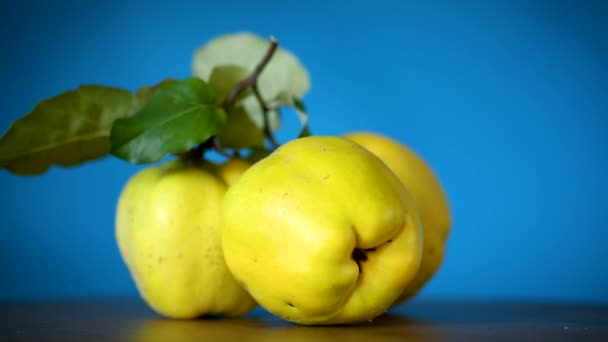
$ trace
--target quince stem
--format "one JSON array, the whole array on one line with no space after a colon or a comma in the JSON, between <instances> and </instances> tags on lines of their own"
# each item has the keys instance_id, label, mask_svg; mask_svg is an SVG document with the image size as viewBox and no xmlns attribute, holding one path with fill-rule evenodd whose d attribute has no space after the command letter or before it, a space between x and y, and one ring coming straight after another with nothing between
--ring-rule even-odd
<instances>
[{"instance_id":1,"label":"quince stem","mask_svg":"<svg viewBox=\"0 0 608 342\"><path fill-rule=\"evenodd\" d=\"M256 82L252 87L253 92L261 107L263 112L264 124L264 133L270 142L274 149L279 148L280 144L276 139L272 133L269 122L269 109L262 97Z\"/></svg>"},{"instance_id":2,"label":"quince stem","mask_svg":"<svg viewBox=\"0 0 608 342\"><path fill-rule=\"evenodd\" d=\"M235 154L230 152L222 147L217 140L218 139L212 138L211 140L212 148L219 154L229 159L235 157Z\"/></svg>"},{"instance_id":3,"label":"quince stem","mask_svg":"<svg viewBox=\"0 0 608 342\"><path fill-rule=\"evenodd\" d=\"M269 108L262 97L258 87L258 79L260 75L273 56L279 44L275 37L271 37L269 47L262 59L256 66L251 74L236 85L231 91L225 100L223 106L226 111L235 103L239 95L248 88L251 88L263 111L264 127L264 134L274 148L278 148L280 144L274 136L271 130L269 122Z\"/></svg>"},{"instance_id":4,"label":"quince stem","mask_svg":"<svg viewBox=\"0 0 608 342\"><path fill-rule=\"evenodd\" d=\"M236 156L236 152L232 153L221 146L215 137L211 137L205 141L194 148L184 153L175 154L179 157L185 160L197 160L202 158L205 152L210 149L214 150L219 154L229 159L230 159Z\"/></svg>"},{"instance_id":5,"label":"quince stem","mask_svg":"<svg viewBox=\"0 0 608 342\"><path fill-rule=\"evenodd\" d=\"M226 112L235 104L240 94L246 90L251 88L262 109L263 113L264 134L275 150L281 145L274 136L271 130L269 122L269 108L262 97L258 87L258 78L274 54L279 44L275 37L271 37L269 47L262 59L256 66L251 74L237 84L231 91L222 104L222 106ZM221 155L229 159L235 157L236 151L232 153L221 146L214 135L213 136L188 152L177 155L185 159L197 159L202 158L205 151L211 148Z\"/></svg>"}]
</instances>

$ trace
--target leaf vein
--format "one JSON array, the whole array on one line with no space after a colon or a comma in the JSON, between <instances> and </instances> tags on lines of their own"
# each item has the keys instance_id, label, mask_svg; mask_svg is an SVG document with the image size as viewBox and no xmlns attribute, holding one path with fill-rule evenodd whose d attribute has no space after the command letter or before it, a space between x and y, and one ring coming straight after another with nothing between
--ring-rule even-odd
<instances>
[{"instance_id":1,"label":"leaf vein","mask_svg":"<svg viewBox=\"0 0 608 342\"><path fill-rule=\"evenodd\" d=\"M26 150L18 153L10 154L8 156L0 157L0 161L8 161L18 159L39 153L57 148L63 146L83 141L92 140L105 137L109 137L109 130L104 130L96 133L84 135L80 135L72 137L63 141Z\"/></svg>"}]
</instances>

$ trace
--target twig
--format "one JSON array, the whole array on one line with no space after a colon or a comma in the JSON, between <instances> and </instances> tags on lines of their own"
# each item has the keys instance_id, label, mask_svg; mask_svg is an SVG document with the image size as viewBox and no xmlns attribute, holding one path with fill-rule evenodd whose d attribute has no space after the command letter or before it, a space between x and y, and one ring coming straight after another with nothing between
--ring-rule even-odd
<instances>
[{"instance_id":1,"label":"twig","mask_svg":"<svg viewBox=\"0 0 608 342\"><path fill-rule=\"evenodd\" d=\"M269 140L275 150L277 148L281 145L276 139L273 134L270 126L269 117L269 112L270 110L262 97L258 87L257 82L252 85L252 90L257 100L258 101L263 112L263 119L264 133Z\"/></svg>"},{"instance_id":2,"label":"twig","mask_svg":"<svg viewBox=\"0 0 608 342\"><path fill-rule=\"evenodd\" d=\"M202 157L204 153L204 152L208 147L209 142L207 141L203 143L198 145L198 146L191 150L190 153L191 158L196 159L198 159Z\"/></svg>"},{"instance_id":3,"label":"twig","mask_svg":"<svg viewBox=\"0 0 608 342\"><path fill-rule=\"evenodd\" d=\"M270 61L278 46L277 40L273 37L271 37L270 46L260 62L256 66L251 74L236 85L231 91L224 101L222 105L226 111L233 106L240 94L247 89L252 87L261 104L264 111L264 131L269 133L266 134L275 148L279 145L270 132L267 115L268 109L260 95L257 86L257 80L267 64ZM212 137L195 148L185 153L177 154L182 158L200 158L207 149L212 148L221 155L230 158L236 156L226 150L216 141L215 137Z\"/></svg>"},{"instance_id":4,"label":"twig","mask_svg":"<svg viewBox=\"0 0 608 342\"><path fill-rule=\"evenodd\" d=\"M212 142L212 147L216 152L225 157L229 159L233 158L234 156L234 154L230 153L219 144L216 139L213 139Z\"/></svg>"},{"instance_id":5,"label":"twig","mask_svg":"<svg viewBox=\"0 0 608 342\"><path fill-rule=\"evenodd\" d=\"M266 53L261 61L257 65L251 74L246 78L237 84L231 91L223 103L223 107L226 109L230 108L236 101L239 95L248 88L249 88L255 85L259 76L265 67L271 59L278 46L277 40L273 37L271 37L270 45Z\"/></svg>"}]
</instances>

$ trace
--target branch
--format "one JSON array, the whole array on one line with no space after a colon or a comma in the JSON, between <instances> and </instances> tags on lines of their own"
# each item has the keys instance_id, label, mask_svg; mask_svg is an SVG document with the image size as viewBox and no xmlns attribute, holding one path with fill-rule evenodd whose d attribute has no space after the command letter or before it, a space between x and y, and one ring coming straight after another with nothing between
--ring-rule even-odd
<instances>
[{"instance_id":1,"label":"branch","mask_svg":"<svg viewBox=\"0 0 608 342\"><path fill-rule=\"evenodd\" d=\"M240 94L248 88L253 87L256 94L264 110L264 121L265 131L269 131L267 114L268 108L262 100L257 87L257 81L260 75L274 54L278 46L277 40L273 37L271 37L270 46L260 62L256 66L250 75L235 86L224 101L222 105L226 111L233 106ZM226 150L216 141L215 137L211 137L206 141L195 148L185 153L176 154L180 157L187 159L194 159L201 158L206 150L211 148L224 157L231 158L235 156L235 155ZM278 146L278 144L272 135L267 134L273 145Z\"/></svg>"},{"instance_id":2,"label":"branch","mask_svg":"<svg viewBox=\"0 0 608 342\"><path fill-rule=\"evenodd\" d=\"M273 37L271 37L270 45L266 53L261 61L257 65L251 74L246 78L237 84L231 91L223 103L223 107L226 109L230 108L236 101L239 95L248 88L253 87L257 82L259 76L265 67L271 59L278 46L277 40Z\"/></svg>"},{"instance_id":3,"label":"branch","mask_svg":"<svg viewBox=\"0 0 608 342\"><path fill-rule=\"evenodd\" d=\"M263 112L263 119L264 133L269 140L275 150L277 148L281 145L276 139L273 134L270 127L269 116L269 109L262 97L256 82L253 84L252 89L255 96L260 105Z\"/></svg>"},{"instance_id":4,"label":"branch","mask_svg":"<svg viewBox=\"0 0 608 342\"><path fill-rule=\"evenodd\" d=\"M213 139L212 142L212 147L216 152L225 157L229 159L233 158L234 156L235 155L231 153L222 147L216 140L217 139Z\"/></svg>"}]
</instances>

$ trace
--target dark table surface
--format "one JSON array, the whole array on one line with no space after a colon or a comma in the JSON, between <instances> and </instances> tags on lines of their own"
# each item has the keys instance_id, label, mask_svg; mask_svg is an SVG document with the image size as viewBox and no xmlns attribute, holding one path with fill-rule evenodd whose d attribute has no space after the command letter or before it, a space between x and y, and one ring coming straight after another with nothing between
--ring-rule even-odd
<instances>
[{"instance_id":1,"label":"dark table surface","mask_svg":"<svg viewBox=\"0 0 608 342\"><path fill-rule=\"evenodd\" d=\"M385 315L363 325L330 327L308 327L294 325L276 318L259 308L239 319L226 319L212 318L184 321L165 319L152 312L140 299L123 300L98 300L27 302L0 303L0 341L240 341L312 341L316 342L333 341L560 341L608 341L608 306L573 304L511 302L493 302L458 300L414 300L391 310Z\"/></svg>"}]
</instances>

